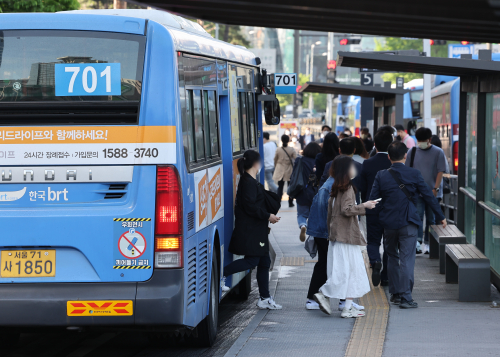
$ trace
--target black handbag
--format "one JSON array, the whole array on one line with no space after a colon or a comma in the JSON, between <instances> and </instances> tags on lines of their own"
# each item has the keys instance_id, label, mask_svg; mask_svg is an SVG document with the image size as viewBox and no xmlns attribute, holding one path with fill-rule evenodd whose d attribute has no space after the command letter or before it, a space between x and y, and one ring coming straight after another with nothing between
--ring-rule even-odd
<instances>
[{"instance_id":1,"label":"black handbag","mask_svg":"<svg viewBox=\"0 0 500 357\"><path fill-rule=\"evenodd\" d=\"M276 215L281 207L280 197L275 193L270 191L264 190L264 195L266 208L268 212Z\"/></svg>"},{"instance_id":2,"label":"black handbag","mask_svg":"<svg viewBox=\"0 0 500 357\"><path fill-rule=\"evenodd\" d=\"M300 194L306 186L306 184L303 173L302 160L302 158L300 158L297 164L297 168L293 171L287 191L288 196L295 198Z\"/></svg>"}]
</instances>

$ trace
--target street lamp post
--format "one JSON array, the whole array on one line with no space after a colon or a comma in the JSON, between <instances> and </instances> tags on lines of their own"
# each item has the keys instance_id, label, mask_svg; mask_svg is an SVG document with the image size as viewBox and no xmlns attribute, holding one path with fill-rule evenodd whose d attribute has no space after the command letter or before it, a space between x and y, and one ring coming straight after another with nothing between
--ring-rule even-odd
<instances>
[{"instance_id":1,"label":"street lamp post","mask_svg":"<svg viewBox=\"0 0 500 357\"><path fill-rule=\"evenodd\" d=\"M314 49L316 45L320 45L321 43L321 41L317 41L311 45L310 62L310 73L309 81L313 82L313 75L314 53ZM311 93L309 95L309 110L312 111L314 105L313 101L313 97Z\"/></svg>"}]
</instances>

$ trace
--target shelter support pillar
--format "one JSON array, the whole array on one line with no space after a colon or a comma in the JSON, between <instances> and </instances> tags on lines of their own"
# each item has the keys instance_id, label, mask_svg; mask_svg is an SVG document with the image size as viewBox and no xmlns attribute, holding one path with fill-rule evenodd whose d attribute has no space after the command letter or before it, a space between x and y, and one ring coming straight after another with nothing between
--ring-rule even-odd
<instances>
[{"instance_id":1,"label":"shelter support pillar","mask_svg":"<svg viewBox=\"0 0 500 357\"><path fill-rule=\"evenodd\" d=\"M458 166L458 187L466 187L466 149L467 151L466 135L462 135L459 139ZM460 90L459 117L459 133L467 133L467 122L466 118L467 110L467 92ZM458 189L457 216L455 218L456 226L460 231L465 232L465 195Z\"/></svg>"},{"instance_id":2,"label":"shelter support pillar","mask_svg":"<svg viewBox=\"0 0 500 357\"><path fill-rule=\"evenodd\" d=\"M396 94L395 97L395 124L400 124L404 126L403 118L404 116L404 96L400 94Z\"/></svg>"}]
</instances>

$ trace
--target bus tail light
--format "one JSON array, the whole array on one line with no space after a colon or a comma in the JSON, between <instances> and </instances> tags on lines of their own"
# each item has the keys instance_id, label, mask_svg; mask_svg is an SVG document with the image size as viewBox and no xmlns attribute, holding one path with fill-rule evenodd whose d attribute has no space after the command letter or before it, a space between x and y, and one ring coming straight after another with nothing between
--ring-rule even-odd
<instances>
[{"instance_id":1,"label":"bus tail light","mask_svg":"<svg viewBox=\"0 0 500 357\"><path fill-rule=\"evenodd\" d=\"M458 148L459 150L458 144L459 144L457 140L453 145L453 172L455 175L458 174L458 166L459 162L458 157Z\"/></svg>"},{"instance_id":2,"label":"bus tail light","mask_svg":"<svg viewBox=\"0 0 500 357\"><path fill-rule=\"evenodd\" d=\"M160 268L178 268L183 266L182 255L182 201L180 179L174 166L157 166L156 198L155 233L155 267Z\"/></svg>"}]
</instances>

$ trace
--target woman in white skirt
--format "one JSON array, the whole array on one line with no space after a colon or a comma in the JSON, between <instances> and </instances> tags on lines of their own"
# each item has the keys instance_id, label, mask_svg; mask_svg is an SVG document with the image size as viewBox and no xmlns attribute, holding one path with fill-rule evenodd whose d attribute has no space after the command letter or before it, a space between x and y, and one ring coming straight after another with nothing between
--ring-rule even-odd
<instances>
[{"instance_id":1,"label":"woman in white skirt","mask_svg":"<svg viewBox=\"0 0 500 357\"><path fill-rule=\"evenodd\" d=\"M360 246L366 246L366 242L359 228L358 215L365 215L365 209L373 209L378 203L372 200L356 206L355 197L355 190L351 181L357 174L352 158L341 154L335 158L331 167L330 175L334 178L328 206L329 245L327 263L328 280L314 297L323 312L331 315L331 310L329 298L346 299L345 306L341 314L342 318L360 317L366 315L352 306L353 299L361 297L370 291L370 287Z\"/></svg>"}]
</instances>

